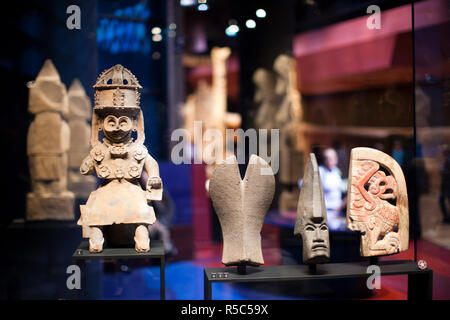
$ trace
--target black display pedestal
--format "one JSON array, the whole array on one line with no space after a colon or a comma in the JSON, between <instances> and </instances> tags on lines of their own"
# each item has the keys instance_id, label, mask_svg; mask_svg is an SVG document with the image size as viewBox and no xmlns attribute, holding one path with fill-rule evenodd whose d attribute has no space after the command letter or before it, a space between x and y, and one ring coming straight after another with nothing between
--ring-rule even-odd
<instances>
[{"instance_id":1,"label":"black display pedestal","mask_svg":"<svg viewBox=\"0 0 450 320\"><path fill-rule=\"evenodd\" d=\"M72 294L65 284L68 276L66 272L68 266L72 265L71 255L80 243L81 237L80 227L73 221L58 221L54 220L38 221L26 221L22 219L18 219L0 230L0 247L1 251L0 266L0 300L47 300L70 299ZM89 290L89 297L98 297L101 288L97 283L91 282ZM89 271L101 280L101 271L94 265Z\"/></svg>"},{"instance_id":2,"label":"black display pedestal","mask_svg":"<svg viewBox=\"0 0 450 320\"><path fill-rule=\"evenodd\" d=\"M165 256L163 244L161 240L152 240L150 243L150 252L136 252L134 248L104 248L102 252L98 253L89 253L89 245L88 241L83 241L75 251L72 257L73 264L75 264L79 266L81 270L82 280L82 288L86 288L87 279L86 279L84 270L86 260L99 259L103 259L116 260L120 259L124 260L135 259L143 259L147 258L152 259L159 259L160 263L160 296L161 300L165 300ZM79 290L73 289L74 293Z\"/></svg>"},{"instance_id":3,"label":"black display pedestal","mask_svg":"<svg viewBox=\"0 0 450 320\"><path fill-rule=\"evenodd\" d=\"M204 268L204 300L212 300L212 283L217 282L269 282L292 281L315 280L340 279L351 278L366 278L373 274L367 272L368 263L335 263L333 264L323 264L317 265L314 273L312 273L307 265L290 265L259 267L246 267L246 274L239 274L236 268L227 267L217 268ZM381 276L394 275L408 275L408 300L423 299L431 300L433 288L433 271L427 268L423 270L419 269L416 262L408 260L401 260L397 261L384 261L377 264L380 268Z\"/></svg>"}]
</instances>

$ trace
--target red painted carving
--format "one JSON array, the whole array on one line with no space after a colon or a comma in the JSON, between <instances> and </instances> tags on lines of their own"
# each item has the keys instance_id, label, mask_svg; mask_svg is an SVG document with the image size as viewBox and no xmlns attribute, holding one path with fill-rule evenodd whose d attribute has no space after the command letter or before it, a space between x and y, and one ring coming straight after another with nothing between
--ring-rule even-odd
<instances>
[{"instance_id":1,"label":"red painted carving","mask_svg":"<svg viewBox=\"0 0 450 320\"><path fill-rule=\"evenodd\" d=\"M385 172L380 170L380 166L377 162L369 160L362 161L354 161L353 165L355 170L351 180L352 182L351 191L353 200L350 204L350 219L354 226L353 230L358 230L365 234L365 238L370 251L375 253L384 254L382 253L390 254L399 252L400 237L396 230L398 228L400 219L399 210L395 203L398 196L398 192L397 183L393 176L386 176Z\"/></svg>"}]
</instances>

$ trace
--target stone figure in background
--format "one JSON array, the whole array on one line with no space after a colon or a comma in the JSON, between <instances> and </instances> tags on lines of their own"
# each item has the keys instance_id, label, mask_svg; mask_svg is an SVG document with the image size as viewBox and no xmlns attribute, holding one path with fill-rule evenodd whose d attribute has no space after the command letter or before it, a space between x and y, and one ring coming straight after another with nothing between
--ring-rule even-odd
<instances>
[{"instance_id":1,"label":"stone figure in background","mask_svg":"<svg viewBox=\"0 0 450 320\"><path fill-rule=\"evenodd\" d=\"M329 232L327 222L327 211L325 206L324 195L319 170L316 158L314 154L310 153L298 202L297 213L295 223L294 235L301 235L303 243L303 262L306 264L314 264L327 262L330 257L330 253Z\"/></svg>"},{"instance_id":2,"label":"stone figure in background","mask_svg":"<svg viewBox=\"0 0 450 320\"><path fill-rule=\"evenodd\" d=\"M204 152L208 147L208 150L216 150L213 142L203 142L201 146L194 146L193 155L207 163L206 170L207 179L209 179L217 163L218 163L233 153L234 150L226 150L227 141L225 141L226 133L226 129L236 129L240 127L242 120L240 114L227 112L227 72L226 65L231 52L230 48L226 47L214 47L211 51L212 77L212 84L210 87L204 79L199 81L196 91L192 94L188 96L185 104L181 109L180 113L183 118L183 126L189 133L192 141L194 137L194 121L201 121L202 125L201 129L204 134L207 129L215 129L219 131L224 138L222 145L222 158L214 152ZM196 135L201 136L200 131Z\"/></svg>"},{"instance_id":3,"label":"stone figure in background","mask_svg":"<svg viewBox=\"0 0 450 320\"><path fill-rule=\"evenodd\" d=\"M63 117L68 115L68 99L65 85L61 81L59 75L51 60L46 60L35 81L28 84L29 90L29 112L36 115L29 128L27 139L27 151L31 180L31 192L27 194L26 216L27 220L74 220L74 194L67 189L68 152L70 144L70 129Z\"/></svg>"},{"instance_id":4,"label":"stone figure in background","mask_svg":"<svg viewBox=\"0 0 450 320\"><path fill-rule=\"evenodd\" d=\"M213 122L212 126L222 132L225 132L225 123L224 118L227 111L227 75L226 64L231 52L230 48L226 47L218 48L220 47L214 47L211 51L212 73L212 98L213 106L209 108L209 111L212 115Z\"/></svg>"},{"instance_id":5,"label":"stone figure in background","mask_svg":"<svg viewBox=\"0 0 450 320\"><path fill-rule=\"evenodd\" d=\"M270 71L263 68L258 68L253 75L253 82L255 85L255 90L254 101L258 106L256 116L254 122L256 128L261 129L265 129L269 130L274 128L274 124L275 116L278 106L278 100L275 94L275 78L274 74Z\"/></svg>"},{"instance_id":6,"label":"stone figure in background","mask_svg":"<svg viewBox=\"0 0 450 320\"><path fill-rule=\"evenodd\" d=\"M91 128L88 122L91 117L91 103L82 85L78 79L74 79L68 91L69 110L68 117L68 124L70 128L71 136L69 154L68 188L75 193L75 197L86 199L89 195L91 191L95 189L97 181L94 176L84 176L80 174L79 169L83 160L90 148L89 144L91 131Z\"/></svg>"},{"instance_id":7,"label":"stone figure in background","mask_svg":"<svg viewBox=\"0 0 450 320\"><path fill-rule=\"evenodd\" d=\"M80 172L85 175L96 173L99 178L103 179L101 186L90 194L86 204L80 206L81 214L78 224L82 226L83 238L89 238L89 252L98 252L102 251L104 239L102 228L109 226L108 231L115 227L122 231L121 225L132 228L134 235L135 249L140 252L150 251L149 227L156 220L151 201L160 201L162 197L162 182L159 175L159 168L157 163L149 154L143 143L145 138L143 114L139 106L140 102L140 95L138 90L142 88L133 74L127 69L120 65L116 65L101 74L94 86L95 90L95 105L92 120L91 149L89 154L83 161L80 168ZM148 173L148 178L145 191L140 185L139 180L144 169ZM136 131L136 140L132 135L132 131ZM101 140L100 131L104 135Z\"/></svg>"},{"instance_id":8,"label":"stone figure in background","mask_svg":"<svg viewBox=\"0 0 450 320\"><path fill-rule=\"evenodd\" d=\"M232 156L221 162L214 171L210 181L209 191L212 202L219 219L223 236L223 248L222 263L227 266L236 265L260 265L264 264L261 246L261 231L264 218L273 198L275 187L274 175L270 166L260 157L252 154L243 181L241 178L236 157Z\"/></svg>"},{"instance_id":9,"label":"stone figure in background","mask_svg":"<svg viewBox=\"0 0 450 320\"><path fill-rule=\"evenodd\" d=\"M297 78L296 63L295 59L286 55L281 55L276 58L273 68L277 75L275 91L281 100L278 111L275 115L275 128L280 128L280 160L279 181L282 186L282 190L279 201L279 209L283 211L292 211L296 209L299 191L297 187L297 182L303 175L303 170L305 159L305 153L308 149L305 138L300 126L303 120L303 113L302 98L297 86Z\"/></svg>"},{"instance_id":10,"label":"stone figure in background","mask_svg":"<svg viewBox=\"0 0 450 320\"><path fill-rule=\"evenodd\" d=\"M392 254L407 250L409 237L409 223L408 200L405 178L399 165L392 157L378 150L369 148L353 148L351 154L349 176L347 211L347 229L361 232L361 255L365 257Z\"/></svg>"}]
</instances>

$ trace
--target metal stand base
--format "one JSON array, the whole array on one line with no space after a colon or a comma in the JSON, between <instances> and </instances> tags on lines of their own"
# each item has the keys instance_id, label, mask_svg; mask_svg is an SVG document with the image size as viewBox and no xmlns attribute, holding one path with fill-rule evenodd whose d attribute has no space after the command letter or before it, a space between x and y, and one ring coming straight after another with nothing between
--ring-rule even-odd
<instances>
[{"instance_id":1,"label":"metal stand base","mask_svg":"<svg viewBox=\"0 0 450 320\"><path fill-rule=\"evenodd\" d=\"M212 300L212 284L215 282L269 282L292 281L316 280L355 278L367 278L373 274L367 272L368 263L334 263L336 264L304 265L290 265L259 267L247 267L246 274L241 274L234 269L225 267L221 268L204 268L204 300ZM431 300L433 288L433 271L430 269L419 270L416 262L407 260L400 260L398 261L387 261L377 263L381 271L381 276L394 275L408 275L408 300L416 299ZM220 277L212 276L220 273L227 273L228 277Z\"/></svg>"},{"instance_id":2,"label":"metal stand base","mask_svg":"<svg viewBox=\"0 0 450 320\"><path fill-rule=\"evenodd\" d=\"M238 265L237 268L238 274L243 275L247 274L246 264L240 264L242 265Z\"/></svg>"},{"instance_id":3,"label":"metal stand base","mask_svg":"<svg viewBox=\"0 0 450 320\"><path fill-rule=\"evenodd\" d=\"M142 259L146 258L153 259L160 259L160 299L165 301L165 254L162 241L158 240L152 240L150 243L150 252L136 252L134 248L104 248L102 252L98 253L89 253L89 245L88 241L83 241L75 251L72 257L72 262L80 267L82 279L82 288L86 288L86 273L84 269L86 260L99 259L103 259L116 260L120 259L124 260L133 259ZM76 294L78 290L74 289L74 293Z\"/></svg>"}]
</instances>

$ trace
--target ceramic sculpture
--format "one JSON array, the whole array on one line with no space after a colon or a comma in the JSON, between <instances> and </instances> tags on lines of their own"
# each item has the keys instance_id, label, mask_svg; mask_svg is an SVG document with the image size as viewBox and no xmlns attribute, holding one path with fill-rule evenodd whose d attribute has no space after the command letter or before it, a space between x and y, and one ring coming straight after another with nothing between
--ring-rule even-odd
<instances>
[{"instance_id":1,"label":"ceramic sculpture","mask_svg":"<svg viewBox=\"0 0 450 320\"><path fill-rule=\"evenodd\" d=\"M94 86L95 90L95 104L92 121L91 148L89 155L84 159L79 171L85 175L96 173L99 178L103 179L101 186L90 194L86 204L80 206L81 214L78 224L82 226L83 238L89 238L89 251L94 252L102 251L104 240L102 228L106 226L117 225L128 225L133 227L136 252L150 251L150 243L148 226L152 225L156 220L151 201L160 201L162 197L162 182L159 175L159 168L157 162L151 157L143 143L145 138L143 113L139 106L140 102L140 95L138 90L142 88L133 74L127 69L120 65L116 65L101 74ZM141 186L139 182L143 170L147 171L148 177L145 191ZM137 133L133 139L133 131Z\"/></svg>"}]
</instances>

